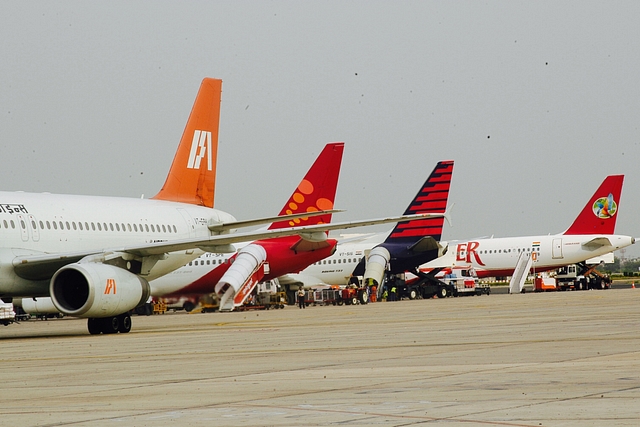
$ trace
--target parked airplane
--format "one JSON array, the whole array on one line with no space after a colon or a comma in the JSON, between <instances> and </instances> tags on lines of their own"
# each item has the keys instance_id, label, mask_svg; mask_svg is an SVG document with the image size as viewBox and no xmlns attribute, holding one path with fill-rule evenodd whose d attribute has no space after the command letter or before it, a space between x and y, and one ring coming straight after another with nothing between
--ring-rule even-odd
<instances>
[{"instance_id":1,"label":"parked airplane","mask_svg":"<svg viewBox=\"0 0 640 427\"><path fill-rule=\"evenodd\" d=\"M521 253L530 254L536 272L555 269L570 264L579 263L628 246L636 242L633 237L614 234L624 175L613 175L606 178L568 229L561 234L499 238L487 238L462 241L449 242L449 246L454 249L455 260L439 259L422 266L420 270L427 270L438 267L446 267L452 264L474 267L479 277L500 277L512 275Z\"/></svg>"},{"instance_id":2,"label":"parked airplane","mask_svg":"<svg viewBox=\"0 0 640 427\"><path fill-rule=\"evenodd\" d=\"M311 265L298 274L291 274L279 279L281 284L290 285L299 284L306 287L324 284L333 285L344 285L354 276L363 276L367 285L379 285L383 283L385 273L395 274L414 269L421 265L442 255L447 250L439 242L445 217L424 219L398 223L385 240L382 233L367 237L363 240L356 237L347 242L339 242L337 252L329 257ZM413 200L406 209L405 214L424 212L445 212L447 203L454 161L443 161L438 163Z\"/></svg>"},{"instance_id":3,"label":"parked airplane","mask_svg":"<svg viewBox=\"0 0 640 427\"><path fill-rule=\"evenodd\" d=\"M150 282L152 297L174 298L187 297L196 300L200 296L216 292L216 288L222 295L220 308L230 310L242 304L258 282L271 280L284 274L298 272L312 263L330 256L335 250L337 242L334 238L315 243L306 241L297 236L288 236L264 240L257 240L243 247L236 253L206 253L193 261L171 273ZM329 143L325 147L281 210L280 215L333 209L344 143ZM325 224L331 222L331 213L320 216L272 223L268 229L281 229L305 220L307 224ZM194 302L187 300L187 307L192 307ZM247 261L250 268L244 268ZM241 271L237 271L239 266L243 267Z\"/></svg>"},{"instance_id":4,"label":"parked airplane","mask_svg":"<svg viewBox=\"0 0 640 427\"><path fill-rule=\"evenodd\" d=\"M87 318L90 334L129 332L131 325L130 310L147 300L150 294L149 281L175 270L198 256L197 248L215 252L233 251L232 243L297 234L306 241L315 243L326 241L328 230L399 221L398 217L334 224L324 224L229 234L233 229L273 222L273 217L238 222L231 214L213 208L221 89L221 80L205 78L202 83L166 181L159 193L150 200L125 198L15 192L0 192L0 297L6 301L8 297L51 297L56 308L65 315ZM315 213L303 213L278 220L310 217Z\"/></svg>"}]
</instances>

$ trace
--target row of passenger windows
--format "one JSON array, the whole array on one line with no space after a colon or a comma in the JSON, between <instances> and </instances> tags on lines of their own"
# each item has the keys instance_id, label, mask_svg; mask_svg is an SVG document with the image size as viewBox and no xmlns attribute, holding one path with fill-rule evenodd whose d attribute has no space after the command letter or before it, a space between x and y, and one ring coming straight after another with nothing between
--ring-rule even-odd
<instances>
[{"instance_id":1,"label":"row of passenger windows","mask_svg":"<svg viewBox=\"0 0 640 427\"><path fill-rule=\"evenodd\" d=\"M486 250L474 251L479 254L506 253L511 253L512 249L500 249L498 250ZM524 248L513 249L513 253L514 252L536 252L540 253L540 249L541 248L538 247L534 248ZM464 255L466 251L461 251L460 254Z\"/></svg>"},{"instance_id":2,"label":"row of passenger windows","mask_svg":"<svg viewBox=\"0 0 640 427\"><path fill-rule=\"evenodd\" d=\"M39 221L31 220L31 226L33 230L41 229L42 230L69 230L92 231L119 231L128 232L177 233L177 229L175 225L144 224L93 222L46 221ZM0 228L12 229L16 229L16 223L12 220L3 220L0 224ZM19 220L20 226L24 231L27 227L24 220Z\"/></svg>"},{"instance_id":3,"label":"row of passenger windows","mask_svg":"<svg viewBox=\"0 0 640 427\"><path fill-rule=\"evenodd\" d=\"M209 259L205 260L196 260L189 262L189 266L195 265L193 266L204 265L213 265L226 263L225 264L233 263L233 258L228 258L223 260L224 259L213 260Z\"/></svg>"},{"instance_id":4,"label":"row of passenger windows","mask_svg":"<svg viewBox=\"0 0 640 427\"><path fill-rule=\"evenodd\" d=\"M358 258L350 259L352 258L344 259L338 258L337 260L335 259L331 260L331 259L327 260L327 259L313 263L316 265L336 264L336 263L340 264L341 263L354 263L358 262Z\"/></svg>"}]
</instances>

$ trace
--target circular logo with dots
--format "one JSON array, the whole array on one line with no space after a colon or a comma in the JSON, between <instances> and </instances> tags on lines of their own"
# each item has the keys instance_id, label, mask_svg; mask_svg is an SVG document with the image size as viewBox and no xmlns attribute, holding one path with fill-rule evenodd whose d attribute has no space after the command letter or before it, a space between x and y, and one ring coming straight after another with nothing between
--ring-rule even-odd
<instances>
[{"instance_id":1,"label":"circular logo with dots","mask_svg":"<svg viewBox=\"0 0 640 427\"><path fill-rule=\"evenodd\" d=\"M595 201L592 207L593 213L599 218L603 219L610 218L614 216L617 210L617 205L613 198L611 194L607 197L601 197Z\"/></svg>"},{"instance_id":2,"label":"circular logo with dots","mask_svg":"<svg viewBox=\"0 0 640 427\"><path fill-rule=\"evenodd\" d=\"M291 214L298 212L316 212L320 210L328 210L333 208L333 204L330 200L320 197L315 199L313 194L315 190L314 185L308 180L304 179L300 184L289 203L286 213ZM299 224L303 221L309 220L306 218L302 218L289 221L289 226L294 226Z\"/></svg>"}]
</instances>

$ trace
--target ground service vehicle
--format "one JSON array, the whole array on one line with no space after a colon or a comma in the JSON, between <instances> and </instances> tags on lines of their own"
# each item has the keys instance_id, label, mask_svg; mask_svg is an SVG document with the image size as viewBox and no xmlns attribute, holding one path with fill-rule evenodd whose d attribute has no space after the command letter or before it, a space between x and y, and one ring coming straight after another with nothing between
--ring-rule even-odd
<instances>
[{"instance_id":1,"label":"ground service vehicle","mask_svg":"<svg viewBox=\"0 0 640 427\"><path fill-rule=\"evenodd\" d=\"M599 265L588 265L582 263L578 264L574 264L563 267L557 270L556 281L556 286L561 290L578 290L601 289L609 289L611 284L611 280L609 276L596 270Z\"/></svg>"},{"instance_id":2,"label":"ground service vehicle","mask_svg":"<svg viewBox=\"0 0 640 427\"><path fill-rule=\"evenodd\" d=\"M487 285L480 284L477 276L473 268L454 268L446 272L442 280L447 283L454 286L453 295L455 297L460 296L490 294L490 287Z\"/></svg>"},{"instance_id":3,"label":"ground service vehicle","mask_svg":"<svg viewBox=\"0 0 640 427\"><path fill-rule=\"evenodd\" d=\"M367 289L364 287L357 287L354 285L349 285L339 291L339 296L340 298L337 303L339 306L343 303L347 305L366 304L369 302L369 295Z\"/></svg>"},{"instance_id":4,"label":"ground service vehicle","mask_svg":"<svg viewBox=\"0 0 640 427\"><path fill-rule=\"evenodd\" d=\"M14 322L16 314L15 315L13 304L11 303L4 303L0 298L0 324L8 325Z\"/></svg>"}]
</instances>

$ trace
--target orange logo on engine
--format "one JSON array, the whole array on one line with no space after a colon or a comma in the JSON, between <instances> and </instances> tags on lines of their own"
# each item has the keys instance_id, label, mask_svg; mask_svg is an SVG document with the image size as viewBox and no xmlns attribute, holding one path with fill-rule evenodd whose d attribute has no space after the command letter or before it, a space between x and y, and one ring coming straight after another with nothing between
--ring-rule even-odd
<instances>
[{"instance_id":1,"label":"orange logo on engine","mask_svg":"<svg viewBox=\"0 0 640 427\"><path fill-rule=\"evenodd\" d=\"M116 292L116 283L115 279L107 279L104 294L110 294L112 291L115 296Z\"/></svg>"}]
</instances>

